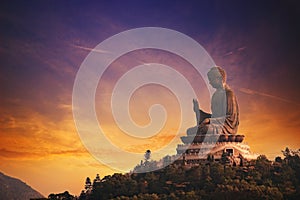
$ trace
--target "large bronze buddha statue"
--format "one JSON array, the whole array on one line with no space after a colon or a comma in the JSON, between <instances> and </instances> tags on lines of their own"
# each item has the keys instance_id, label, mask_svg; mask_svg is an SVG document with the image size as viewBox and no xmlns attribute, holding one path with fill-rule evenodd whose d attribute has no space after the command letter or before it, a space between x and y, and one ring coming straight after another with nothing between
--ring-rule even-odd
<instances>
[{"instance_id":1,"label":"large bronze buddha statue","mask_svg":"<svg viewBox=\"0 0 300 200\"><path fill-rule=\"evenodd\" d=\"M225 70L220 67L214 67L209 70L208 75L209 82L216 90L213 95L211 101L211 114L205 112L199 109L198 101L195 99L193 100L194 106L194 110L196 114L197 122L197 132L196 127L188 130L188 135L195 135L195 131L197 135L214 134L223 135L233 135L237 133L239 122L239 111L237 101L233 91L229 87L226 83L226 74Z\"/></svg>"}]
</instances>

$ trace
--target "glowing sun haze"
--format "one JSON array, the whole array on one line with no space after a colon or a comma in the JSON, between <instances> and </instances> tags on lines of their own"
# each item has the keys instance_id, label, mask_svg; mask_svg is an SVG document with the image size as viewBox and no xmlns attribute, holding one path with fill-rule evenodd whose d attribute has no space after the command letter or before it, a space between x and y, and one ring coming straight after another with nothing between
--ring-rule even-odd
<instances>
[{"instance_id":1,"label":"glowing sun haze","mask_svg":"<svg viewBox=\"0 0 300 200\"><path fill-rule=\"evenodd\" d=\"M72 116L72 90L76 74L81 64L91 50L102 41L115 34L132 28L152 26L173 29L189 36L201 44L211 56L217 65L222 66L227 72L229 85L235 92L240 106L240 120L239 133L244 134L253 152L266 155L271 159L281 154L280 150L288 146L293 149L299 148L300 141L299 132L300 119L299 66L299 9L296 1L279 2L269 1L233 2L213 1L143 1L134 1L86 2L85 1L48 1L4 2L0 9L0 62L0 171L14 177L19 178L46 196L51 193L68 191L73 194L79 195L84 186L84 181L88 175L92 180L98 172L101 177L117 171L98 162L84 147L77 132ZM167 115L166 124L159 133L145 140L129 137L116 126L111 111L111 94L117 80L127 71L138 65L150 63L158 63L170 66L186 77L195 90L201 106L206 111L210 111L209 93L202 79L187 61L171 53L158 50L148 49L131 52L122 56L111 64L99 82L95 98L97 117L109 140L115 145L129 152L138 152L142 154L147 149L156 150L169 143L174 137L179 128L180 114L179 102L174 94L167 88L153 84L146 85L137 89L128 103L132 119L141 127L150 123L148 111L151 106L158 103L164 105ZM126 163L135 161L123 157L108 149L103 149L102 154L111 158L111 162L120 161ZM194 125L195 119L191 116L189 124L185 124L186 128ZM169 154L176 154L175 147L164 150ZM185 106L192 108L192 98ZM180 134L184 134L184 130L179 130ZM108 53L101 51L97 53Z\"/></svg>"}]
</instances>

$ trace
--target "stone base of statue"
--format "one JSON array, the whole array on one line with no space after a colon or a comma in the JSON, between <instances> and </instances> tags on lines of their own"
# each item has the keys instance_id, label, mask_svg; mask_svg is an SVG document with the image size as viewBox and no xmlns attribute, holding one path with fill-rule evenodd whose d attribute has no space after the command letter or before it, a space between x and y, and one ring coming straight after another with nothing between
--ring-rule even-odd
<instances>
[{"instance_id":1,"label":"stone base of statue","mask_svg":"<svg viewBox=\"0 0 300 200\"><path fill-rule=\"evenodd\" d=\"M183 163L186 165L196 165L203 161L208 159L212 159L216 161L222 160L222 158L225 155L231 164L240 164L241 159L248 160L256 159L258 155L254 154L250 152L250 148L247 144L243 143L244 135L239 134L235 135L192 135L187 132L187 136L180 137L184 144L179 144L177 147L177 155L179 158L176 162Z\"/></svg>"},{"instance_id":2,"label":"stone base of statue","mask_svg":"<svg viewBox=\"0 0 300 200\"><path fill-rule=\"evenodd\" d=\"M244 137L244 135L227 135L221 134L223 135L216 135L213 134L209 135L190 135L181 137L181 139L184 144L195 143L210 142L208 143L225 142L233 142L240 143L243 141Z\"/></svg>"}]
</instances>

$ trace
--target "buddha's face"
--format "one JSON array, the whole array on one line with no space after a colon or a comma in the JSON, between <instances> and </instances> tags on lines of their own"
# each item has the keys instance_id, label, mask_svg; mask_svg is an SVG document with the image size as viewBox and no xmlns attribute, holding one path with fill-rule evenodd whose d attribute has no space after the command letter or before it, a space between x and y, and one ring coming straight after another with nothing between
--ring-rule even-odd
<instances>
[{"instance_id":1,"label":"buddha's face","mask_svg":"<svg viewBox=\"0 0 300 200\"><path fill-rule=\"evenodd\" d=\"M213 88L217 88L215 89L221 88L223 87L223 83L222 78L221 76L214 75L210 75L209 77L208 75L209 82Z\"/></svg>"}]
</instances>

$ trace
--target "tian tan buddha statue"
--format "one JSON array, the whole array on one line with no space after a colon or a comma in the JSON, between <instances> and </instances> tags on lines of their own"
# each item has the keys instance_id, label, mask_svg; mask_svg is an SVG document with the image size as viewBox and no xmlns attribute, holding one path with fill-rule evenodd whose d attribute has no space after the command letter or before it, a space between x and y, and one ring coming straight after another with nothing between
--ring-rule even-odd
<instances>
[{"instance_id":1,"label":"tian tan buddha statue","mask_svg":"<svg viewBox=\"0 0 300 200\"><path fill-rule=\"evenodd\" d=\"M237 133L239 122L239 111L237 101L233 91L229 87L226 83L226 74L225 70L220 67L214 67L210 69L207 75L210 83L212 87L216 89L212 97L211 102L211 114L205 112L199 109L199 105L197 100L193 98L194 110L196 114L197 126L187 130L187 135L203 135L208 134L227 135L233 135Z\"/></svg>"}]
</instances>

